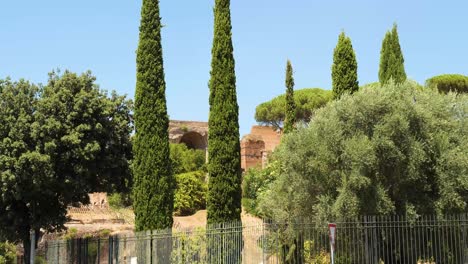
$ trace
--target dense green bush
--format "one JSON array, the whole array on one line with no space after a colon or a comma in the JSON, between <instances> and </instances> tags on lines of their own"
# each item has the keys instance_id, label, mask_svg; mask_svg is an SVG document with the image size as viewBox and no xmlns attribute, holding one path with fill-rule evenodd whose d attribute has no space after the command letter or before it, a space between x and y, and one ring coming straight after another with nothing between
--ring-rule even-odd
<instances>
[{"instance_id":1,"label":"dense green bush","mask_svg":"<svg viewBox=\"0 0 468 264\"><path fill-rule=\"evenodd\" d=\"M295 133L285 136L273 155L273 159L279 163L278 178L259 195L259 210L277 220L284 221L299 217L313 217L319 220L353 217L358 215L421 214L433 214L460 213L468 210L468 126L468 99L467 95L444 94L428 89L421 91L414 83L406 82L400 85L390 84L375 88L363 89L351 96L344 96L341 100L332 102L317 112L309 127L300 129Z\"/></svg>"},{"instance_id":2,"label":"dense green bush","mask_svg":"<svg viewBox=\"0 0 468 264\"><path fill-rule=\"evenodd\" d=\"M14 263L16 256L16 247L14 244L7 242L0 242L0 264L7 264Z\"/></svg>"},{"instance_id":3,"label":"dense green bush","mask_svg":"<svg viewBox=\"0 0 468 264\"><path fill-rule=\"evenodd\" d=\"M294 91L294 96L296 108L296 121L309 122L312 116L317 109L327 104L332 98L332 92L328 90L324 90L319 88L308 88ZM286 102L285 93L257 106L255 116L256 121L260 123L273 126L277 128L282 128L285 117L285 112Z\"/></svg>"},{"instance_id":4,"label":"dense green bush","mask_svg":"<svg viewBox=\"0 0 468 264\"><path fill-rule=\"evenodd\" d=\"M245 210L249 213L260 217L260 213L257 208L258 202L258 196L264 191L265 191L270 183L275 180L276 174L278 170L278 162L273 161L269 163L265 169L257 168L251 168L247 170L243 177L242 186L243 196L242 203Z\"/></svg>"},{"instance_id":5,"label":"dense green bush","mask_svg":"<svg viewBox=\"0 0 468 264\"><path fill-rule=\"evenodd\" d=\"M427 80L426 81L426 86L431 88L435 88L442 92L446 93L450 91L460 93L468 93L468 76L464 75L456 74L445 74L443 75L435 76Z\"/></svg>"},{"instance_id":6,"label":"dense green bush","mask_svg":"<svg viewBox=\"0 0 468 264\"><path fill-rule=\"evenodd\" d=\"M175 215L181 216L190 215L194 213L198 210L205 209L206 205L207 183L205 181L206 173L202 171L196 171L176 175L177 187L175 192L175 196L174 211Z\"/></svg>"},{"instance_id":7,"label":"dense green bush","mask_svg":"<svg viewBox=\"0 0 468 264\"><path fill-rule=\"evenodd\" d=\"M201 170L206 171L206 155L204 150L194 149L190 149L184 144L170 144L170 156L174 173L177 174Z\"/></svg>"}]
</instances>

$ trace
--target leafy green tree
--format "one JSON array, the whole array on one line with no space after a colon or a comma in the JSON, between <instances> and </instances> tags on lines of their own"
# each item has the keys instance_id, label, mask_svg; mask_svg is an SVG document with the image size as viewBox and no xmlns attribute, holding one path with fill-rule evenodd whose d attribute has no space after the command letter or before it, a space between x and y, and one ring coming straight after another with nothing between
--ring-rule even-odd
<instances>
[{"instance_id":1,"label":"leafy green tree","mask_svg":"<svg viewBox=\"0 0 468 264\"><path fill-rule=\"evenodd\" d=\"M382 43L382 46L380 58L379 81L383 84L387 83L391 79L396 83L402 83L407 79L406 73L404 67L404 59L399 41L399 38L397 30L397 26L395 23L392 30L387 32Z\"/></svg>"},{"instance_id":2,"label":"leafy green tree","mask_svg":"<svg viewBox=\"0 0 468 264\"><path fill-rule=\"evenodd\" d=\"M206 154L204 150L196 149L190 149L184 144L170 144L170 157L173 169L174 174L178 174L201 170L204 171L206 170L205 161L206 163Z\"/></svg>"},{"instance_id":3,"label":"leafy green tree","mask_svg":"<svg viewBox=\"0 0 468 264\"><path fill-rule=\"evenodd\" d=\"M209 224L236 221L240 221L241 207L241 183L240 150L238 115L238 109L236 89L235 64L233 54L233 48L231 34L230 0L216 0L214 11L214 36L212 52L211 77L209 84L210 90L209 105L210 103L208 150L208 159L209 183L207 204Z\"/></svg>"},{"instance_id":4,"label":"leafy green tree","mask_svg":"<svg viewBox=\"0 0 468 264\"><path fill-rule=\"evenodd\" d=\"M161 21L158 0L144 0L142 4L139 40L137 55L137 81L135 97L135 126L133 171L134 177L133 197L135 217L135 229L138 231L171 228L173 223L173 212L175 181L170 162L170 152L168 132L169 123L165 95L166 86L164 77L161 35Z\"/></svg>"},{"instance_id":5,"label":"leafy green tree","mask_svg":"<svg viewBox=\"0 0 468 264\"><path fill-rule=\"evenodd\" d=\"M278 175L268 189L259 194L259 211L279 221L286 221L300 217L311 217L321 220L354 217L360 215L386 215L395 214L402 215L462 213L468 209L468 151L467 117L468 111L467 96L451 94L446 95L430 90L421 91L416 85L410 82L406 82L401 85L389 84L380 89L363 89L352 96L331 103L319 111L308 128L304 128L285 138L273 155L273 159L280 163Z\"/></svg>"},{"instance_id":6,"label":"leafy green tree","mask_svg":"<svg viewBox=\"0 0 468 264\"><path fill-rule=\"evenodd\" d=\"M294 98L296 109L296 121L308 123L317 109L321 108L329 102L332 98L332 91L315 88L307 88L294 91ZM270 125L278 129L282 129L285 118L286 96L283 94L272 99L272 100L262 103L256 107L255 118L257 122L266 125Z\"/></svg>"},{"instance_id":7,"label":"leafy green tree","mask_svg":"<svg viewBox=\"0 0 468 264\"><path fill-rule=\"evenodd\" d=\"M284 127L284 133L288 133L292 131L293 131L296 121L296 107L294 97L294 84L293 71L292 66L290 61L288 59L287 63L286 72L286 82L285 80L286 88L286 106L285 110L286 116Z\"/></svg>"},{"instance_id":8,"label":"leafy green tree","mask_svg":"<svg viewBox=\"0 0 468 264\"><path fill-rule=\"evenodd\" d=\"M451 91L451 92L462 93L468 93L468 76L464 75L456 74L445 74L443 75L438 75L426 80L426 86L431 88L435 88L441 92L447 93Z\"/></svg>"},{"instance_id":9,"label":"leafy green tree","mask_svg":"<svg viewBox=\"0 0 468 264\"><path fill-rule=\"evenodd\" d=\"M40 229L53 232L63 230L66 220L67 206L89 202L88 192L124 190L129 188L130 180L128 161L131 157L131 147L129 137L132 127L130 112L132 103L114 93L110 98L94 84L95 78L88 73L79 76L66 71L62 76L52 73L46 86L42 89L25 81L13 82L9 80L0 82L1 89L0 98L0 119L4 122L0 124L0 207L0 237L16 242L22 241L25 249L25 257L28 258L30 245L29 232L33 229L38 236Z\"/></svg>"},{"instance_id":10,"label":"leafy green tree","mask_svg":"<svg viewBox=\"0 0 468 264\"><path fill-rule=\"evenodd\" d=\"M355 53L352 46L351 39L342 32L339 36L337 45L334 50L332 70L332 85L333 97L336 99L340 98L342 94L347 93L351 94L359 90L359 85L357 75L357 63Z\"/></svg>"}]
</instances>

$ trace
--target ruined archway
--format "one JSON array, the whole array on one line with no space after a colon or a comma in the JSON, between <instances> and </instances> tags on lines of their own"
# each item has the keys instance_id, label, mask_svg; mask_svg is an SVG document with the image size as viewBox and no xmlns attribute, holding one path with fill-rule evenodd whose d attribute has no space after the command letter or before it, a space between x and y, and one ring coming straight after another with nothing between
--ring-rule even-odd
<instances>
[{"instance_id":1,"label":"ruined archway","mask_svg":"<svg viewBox=\"0 0 468 264\"><path fill-rule=\"evenodd\" d=\"M203 136L200 134L196 132L192 131L185 133L180 140L180 144L181 143L185 144L188 148L193 149L206 149L207 145Z\"/></svg>"}]
</instances>

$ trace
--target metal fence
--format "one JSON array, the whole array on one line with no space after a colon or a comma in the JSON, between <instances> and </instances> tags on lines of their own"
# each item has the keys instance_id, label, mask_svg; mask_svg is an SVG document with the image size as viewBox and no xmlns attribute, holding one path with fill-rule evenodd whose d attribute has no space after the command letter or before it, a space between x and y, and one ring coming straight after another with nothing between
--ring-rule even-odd
<instances>
[{"instance_id":1,"label":"metal fence","mask_svg":"<svg viewBox=\"0 0 468 264\"><path fill-rule=\"evenodd\" d=\"M48 242L43 255L47 263L74 263L78 264L97 263L101 264L128 263L214 263L218 264L243 263L249 264L286 263L290 264L303 263L330 263L330 249L327 223L319 223L311 221L298 221L293 223L283 224L269 222L253 225L235 223L214 225L193 230L169 230L138 233L133 236L113 236L103 239L87 238ZM381 217L369 216L350 221L337 222L335 256L335 264L376 264L411 263L424 264L447 263L468 263L467 218L466 214L439 218L432 216L425 216L412 219L396 216Z\"/></svg>"}]
</instances>

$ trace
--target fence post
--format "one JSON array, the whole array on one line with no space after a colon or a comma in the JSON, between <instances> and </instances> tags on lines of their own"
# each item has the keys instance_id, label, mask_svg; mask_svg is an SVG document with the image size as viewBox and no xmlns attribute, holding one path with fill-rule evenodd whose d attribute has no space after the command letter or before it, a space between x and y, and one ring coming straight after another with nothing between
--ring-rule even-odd
<instances>
[{"instance_id":1,"label":"fence post","mask_svg":"<svg viewBox=\"0 0 468 264\"><path fill-rule=\"evenodd\" d=\"M100 240L102 239L98 238L97 241L97 264L100 264Z\"/></svg>"},{"instance_id":2,"label":"fence post","mask_svg":"<svg viewBox=\"0 0 468 264\"><path fill-rule=\"evenodd\" d=\"M108 264L113 264L113 237L111 236L109 236L108 249Z\"/></svg>"}]
</instances>

